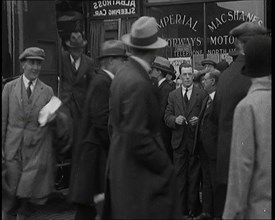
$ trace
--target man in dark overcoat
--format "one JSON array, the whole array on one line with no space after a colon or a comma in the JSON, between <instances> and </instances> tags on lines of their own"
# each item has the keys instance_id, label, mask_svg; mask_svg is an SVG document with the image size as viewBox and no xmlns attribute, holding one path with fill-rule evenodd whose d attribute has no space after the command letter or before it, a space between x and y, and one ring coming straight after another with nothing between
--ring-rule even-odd
<instances>
[{"instance_id":1,"label":"man in dark overcoat","mask_svg":"<svg viewBox=\"0 0 275 220\"><path fill-rule=\"evenodd\" d=\"M109 105L110 87L113 79L118 69L122 67L127 58L125 45L121 41L117 40L110 40L105 42L102 46L101 52L98 58L101 67L97 72L94 78L90 83L85 105L76 149L78 157L73 165L71 176L71 180L69 196L69 200L77 204L77 209L75 217L75 220L95 219L96 213L94 197L100 198L104 192L104 177L108 152L110 143L108 131Z\"/></svg>"},{"instance_id":2,"label":"man in dark overcoat","mask_svg":"<svg viewBox=\"0 0 275 220\"><path fill-rule=\"evenodd\" d=\"M217 155L216 176L215 199L214 215L218 218L222 216L224 207L228 180L229 161L231 141L232 131L232 126L234 110L239 101L245 97L251 84L251 80L247 77L241 74L241 71L245 63L244 58L244 53L243 48L247 41L252 37L256 35L261 35L266 33L266 29L262 26L251 22L245 22L232 29L229 34L235 37L235 43L234 43L239 54L235 61L221 74L216 92L216 97L213 103L213 111L211 115L211 120L217 125Z\"/></svg>"},{"instance_id":3,"label":"man in dark overcoat","mask_svg":"<svg viewBox=\"0 0 275 220\"><path fill-rule=\"evenodd\" d=\"M202 213L196 218L197 220L202 219L212 219L214 211L214 185L215 181L216 161L216 155L217 151L215 142L216 140L215 132L216 127L210 122L209 117L213 109L213 101L215 97L216 89L218 81L220 74L219 70L213 69L215 70L208 71L203 78L202 82L204 89L208 94L204 99L202 105L201 111L199 115L199 121L196 130L194 151L199 153L200 157L201 166L202 174Z\"/></svg>"},{"instance_id":4,"label":"man in dark overcoat","mask_svg":"<svg viewBox=\"0 0 275 220\"><path fill-rule=\"evenodd\" d=\"M200 163L198 154L193 154L193 149L195 136L195 132L198 121L198 117L201 110L202 102L207 93L204 90L193 84L194 75L192 66L189 64L183 63L179 66L180 76L182 80L182 86L173 91L169 94L168 101L164 117L166 125L172 129L172 137L171 142L174 153L173 155L174 165L176 169L178 184L180 191L182 210L185 217L190 217L192 218L200 213L199 188L200 190Z\"/></svg>"},{"instance_id":5,"label":"man in dark overcoat","mask_svg":"<svg viewBox=\"0 0 275 220\"><path fill-rule=\"evenodd\" d=\"M72 155L74 160L75 153L74 151L77 133L79 126L79 122L81 119L82 112L83 110L88 86L94 74L94 63L93 59L84 54L83 55L84 48L88 42L83 39L81 32L72 32L70 38L66 43L68 50L62 53L61 73L60 80L60 97L64 105L62 110L71 118L73 125Z\"/></svg>"},{"instance_id":6,"label":"man in dark overcoat","mask_svg":"<svg viewBox=\"0 0 275 220\"><path fill-rule=\"evenodd\" d=\"M164 119L164 115L166 107L167 106L169 93L174 90L174 88L172 84L170 84L166 77L167 74L173 74L172 70L170 67L170 62L166 58L158 56L155 59L151 66L153 70L149 73L152 78L156 78L158 91L158 95L160 106L160 111L162 119L161 128L161 132L164 143L168 154L171 160L172 162L173 160L173 151L171 145L171 129L165 124Z\"/></svg>"},{"instance_id":7,"label":"man in dark overcoat","mask_svg":"<svg viewBox=\"0 0 275 220\"><path fill-rule=\"evenodd\" d=\"M111 130L111 142L107 164L106 186L103 219L181 219L178 204L178 196L174 168L167 154L160 132L160 126L161 120L158 102L157 95L149 77L150 65L153 61L157 49L165 47L168 43L163 39L157 37L158 28L155 18L144 16L134 22L131 28L131 33L122 36L122 41L131 48L131 56L126 64L116 75L111 85L110 114L109 118Z\"/></svg>"}]
</instances>

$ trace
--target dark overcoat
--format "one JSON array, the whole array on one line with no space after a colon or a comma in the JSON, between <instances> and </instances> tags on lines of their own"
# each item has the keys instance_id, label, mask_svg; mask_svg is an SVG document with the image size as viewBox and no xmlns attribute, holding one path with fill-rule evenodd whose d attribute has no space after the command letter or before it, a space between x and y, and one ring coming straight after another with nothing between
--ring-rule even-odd
<instances>
[{"instance_id":1,"label":"dark overcoat","mask_svg":"<svg viewBox=\"0 0 275 220\"><path fill-rule=\"evenodd\" d=\"M109 100L110 88L112 80L108 74L102 70L99 70L90 84L83 113L83 117L77 142L77 147L75 153L75 157L76 159L72 165L72 170L69 191L69 200L79 203L90 204L93 202L93 195L104 192L104 178L106 165L107 155L110 143L108 131L109 105Z\"/></svg>"},{"instance_id":2,"label":"dark overcoat","mask_svg":"<svg viewBox=\"0 0 275 220\"><path fill-rule=\"evenodd\" d=\"M232 132L233 116L235 108L239 101L245 97L251 84L251 80L247 77L241 74L241 71L245 63L244 55L239 55L236 59L220 76L219 81L217 85L216 96L213 102L213 110L211 114L211 120L216 124L217 128L217 163L216 178L218 182L226 184L228 179L229 162L231 141Z\"/></svg>"},{"instance_id":3,"label":"dark overcoat","mask_svg":"<svg viewBox=\"0 0 275 220\"><path fill-rule=\"evenodd\" d=\"M170 92L174 90L173 86L166 80L164 80L158 88L159 95L160 109L162 119L161 128L161 132L163 140L169 156L170 156L171 160L173 153L171 143L171 129L165 124L164 117L166 107L168 103L168 97Z\"/></svg>"},{"instance_id":4,"label":"dark overcoat","mask_svg":"<svg viewBox=\"0 0 275 220\"><path fill-rule=\"evenodd\" d=\"M66 50L62 55L62 63L61 67L62 67L60 79L60 97L63 103L68 107L72 114L81 115L84 104L85 99L89 83L93 77L94 73L94 63L93 59L89 57L84 54L81 55L81 60L79 68L76 72L71 64L70 55Z\"/></svg>"},{"instance_id":5,"label":"dark overcoat","mask_svg":"<svg viewBox=\"0 0 275 220\"><path fill-rule=\"evenodd\" d=\"M160 126L161 120L157 96L152 85L148 74L144 68L133 59L129 58L128 62L116 75L111 86L110 113L111 143L107 165L107 172L104 209L102 218L113 219L167 219L180 218L178 198L174 168L166 152L160 133Z\"/></svg>"},{"instance_id":6,"label":"dark overcoat","mask_svg":"<svg viewBox=\"0 0 275 220\"><path fill-rule=\"evenodd\" d=\"M216 132L217 127L212 122L209 118L210 118L211 113L213 110L213 100L212 103L208 106L210 107L206 108L208 99L209 99L209 96L206 96L202 104L202 109L199 115L199 120L198 125L196 129L196 133L195 137L196 139L194 143L194 152L198 153L201 146L203 148L209 158L215 160L217 156L217 151L216 147L217 135L216 137L217 131Z\"/></svg>"}]
</instances>

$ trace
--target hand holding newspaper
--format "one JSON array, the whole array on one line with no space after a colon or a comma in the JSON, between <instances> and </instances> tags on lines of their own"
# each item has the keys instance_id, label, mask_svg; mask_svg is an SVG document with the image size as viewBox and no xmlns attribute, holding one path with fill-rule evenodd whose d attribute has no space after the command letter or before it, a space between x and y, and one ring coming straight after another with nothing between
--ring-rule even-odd
<instances>
[{"instance_id":1,"label":"hand holding newspaper","mask_svg":"<svg viewBox=\"0 0 275 220\"><path fill-rule=\"evenodd\" d=\"M55 113L61 105L62 104L61 100L57 97L56 96L52 96L51 100L40 110L38 118L38 123L39 121L40 127L41 127L45 126L47 123L54 119L54 118L56 114Z\"/></svg>"}]
</instances>

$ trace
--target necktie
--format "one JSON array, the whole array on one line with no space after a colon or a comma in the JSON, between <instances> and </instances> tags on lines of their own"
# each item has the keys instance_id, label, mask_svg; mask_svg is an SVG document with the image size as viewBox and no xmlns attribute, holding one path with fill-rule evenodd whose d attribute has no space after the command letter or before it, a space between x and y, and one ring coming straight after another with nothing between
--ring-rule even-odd
<instances>
[{"instance_id":1,"label":"necktie","mask_svg":"<svg viewBox=\"0 0 275 220\"><path fill-rule=\"evenodd\" d=\"M75 59L72 63L72 64L74 71L77 71L76 66L76 62Z\"/></svg>"},{"instance_id":2,"label":"necktie","mask_svg":"<svg viewBox=\"0 0 275 220\"><path fill-rule=\"evenodd\" d=\"M209 107L212 101L212 100L211 96L209 96L206 107L207 109Z\"/></svg>"},{"instance_id":3,"label":"necktie","mask_svg":"<svg viewBox=\"0 0 275 220\"><path fill-rule=\"evenodd\" d=\"M185 93L184 97L184 101L187 106L188 102L189 101L187 95L188 89L187 87Z\"/></svg>"},{"instance_id":4,"label":"necktie","mask_svg":"<svg viewBox=\"0 0 275 220\"><path fill-rule=\"evenodd\" d=\"M31 89L32 81L29 81L28 84L27 91L28 99L30 97L32 92Z\"/></svg>"}]
</instances>

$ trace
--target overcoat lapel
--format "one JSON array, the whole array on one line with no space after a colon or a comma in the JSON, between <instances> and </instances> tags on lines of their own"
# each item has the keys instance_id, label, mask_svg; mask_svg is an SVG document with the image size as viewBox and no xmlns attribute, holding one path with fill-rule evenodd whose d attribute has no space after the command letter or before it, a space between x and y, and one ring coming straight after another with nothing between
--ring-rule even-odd
<instances>
[{"instance_id":1,"label":"overcoat lapel","mask_svg":"<svg viewBox=\"0 0 275 220\"><path fill-rule=\"evenodd\" d=\"M40 80L38 78L37 81L33 91L30 97L32 100L32 106L35 102L36 103L37 100L40 96L44 88Z\"/></svg>"},{"instance_id":2,"label":"overcoat lapel","mask_svg":"<svg viewBox=\"0 0 275 220\"><path fill-rule=\"evenodd\" d=\"M15 95L18 100L18 102L21 109L22 107L22 102L21 89L25 89L23 88L22 87L22 83L23 85L22 79L23 81L22 77L22 76L18 78L14 89L15 89Z\"/></svg>"},{"instance_id":3,"label":"overcoat lapel","mask_svg":"<svg viewBox=\"0 0 275 220\"><path fill-rule=\"evenodd\" d=\"M77 81L82 78L85 72L84 70L86 65L87 66L86 60L82 54L81 56L80 65L78 70L77 71L76 81Z\"/></svg>"}]
</instances>

